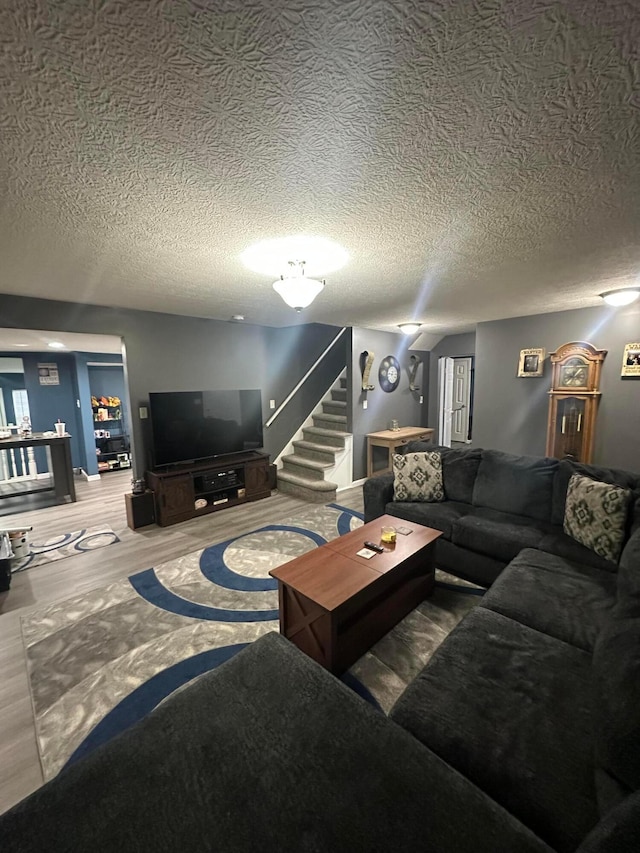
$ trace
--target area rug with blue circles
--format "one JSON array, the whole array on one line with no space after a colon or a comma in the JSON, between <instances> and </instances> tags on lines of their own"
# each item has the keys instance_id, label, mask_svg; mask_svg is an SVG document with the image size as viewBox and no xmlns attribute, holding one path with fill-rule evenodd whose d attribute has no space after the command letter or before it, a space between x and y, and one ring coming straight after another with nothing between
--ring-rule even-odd
<instances>
[{"instance_id":1,"label":"area rug with blue circles","mask_svg":"<svg viewBox=\"0 0 640 853\"><path fill-rule=\"evenodd\" d=\"M27 659L39 751L45 780L142 718L171 694L216 667L263 634L279 629L277 584L268 571L363 524L361 514L336 504L307 507L283 523L270 525L144 570L105 587L29 613L21 621ZM449 632L478 600L479 588L438 572L435 592L382 639L343 676L345 683L386 713Z\"/></svg>"}]
</instances>

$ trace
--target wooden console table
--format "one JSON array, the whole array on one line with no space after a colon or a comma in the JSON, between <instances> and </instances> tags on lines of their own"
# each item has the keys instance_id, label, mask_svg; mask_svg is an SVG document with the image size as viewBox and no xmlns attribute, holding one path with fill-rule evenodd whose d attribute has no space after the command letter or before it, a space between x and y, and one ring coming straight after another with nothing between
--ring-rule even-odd
<instances>
[{"instance_id":1,"label":"wooden console table","mask_svg":"<svg viewBox=\"0 0 640 853\"><path fill-rule=\"evenodd\" d=\"M21 496L48 491L54 491L57 503L64 503L68 497L72 502L76 502L76 497L71 453L70 436L45 436L35 432L31 437L4 439L0 440L0 451L30 448L44 447L48 448L49 468L53 478L53 485L38 485L38 481L26 478L22 480L17 479L7 485L6 489L0 489L0 498L7 498Z\"/></svg>"},{"instance_id":2,"label":"wooden console table","mask_svg":"<svg viewBox=\"0 0 640 853\"><path fill-rule=\"evenodd\" d=\"M368 434L367 439L367 477L392 472L392 455L398 447L405 445L410 441L419 440L430 442L435 429L415 427L404 427L397 430L385 430ZM373 471L373 454L372 447L378 446L387 448L388 456L386 467Z\"/></svg>"}]
</instances>

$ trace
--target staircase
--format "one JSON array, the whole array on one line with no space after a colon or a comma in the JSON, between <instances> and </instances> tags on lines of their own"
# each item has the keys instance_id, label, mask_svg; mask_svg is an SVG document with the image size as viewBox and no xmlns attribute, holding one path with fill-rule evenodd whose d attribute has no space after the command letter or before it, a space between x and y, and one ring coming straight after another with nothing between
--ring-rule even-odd
<instances>
[{"instance_id":1,"label":"staircase","mask_svg":"<svg viewBox=\"0 0 640 853\"><path fill-rule=\"evenodd\" d=\"M278 471L277 487L278 491L318 503L326 503L335 500L337 487L351 483L350 433L346 432L347 418L347 397L346 378L340 377L339 386L331 389L328 396L320 405L321 411L311 415L312 426L302 426L302 438L292 441L293 453L281 457L282 467ZM324 479L338 473L338 482Z\"/></svg>"}]
</instances>

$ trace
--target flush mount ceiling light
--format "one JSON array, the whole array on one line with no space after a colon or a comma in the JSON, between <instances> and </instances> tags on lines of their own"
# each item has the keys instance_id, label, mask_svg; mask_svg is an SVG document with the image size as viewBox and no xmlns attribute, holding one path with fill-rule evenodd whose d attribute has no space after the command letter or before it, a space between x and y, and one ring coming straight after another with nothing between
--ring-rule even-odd
<instances>
[{"instance_id":1,"label":"flush mount ceiling light","mask_svg":"<svg viewBox=\"0 0 640 853\"><path fill-rule=\"evenodd\" d=\"M420 329L421 323L415 322L408 322L397 325L398 327L404 334L409 335L416 333Z\"/></svg>"},{"instance_id":2,"label":"flush mount ceiling light","mask_svg":"<svg viewBox=\"0 0 640 853\"><path fill-rule=\"evenodd\" d=\"M628 288L626 289L617 289L605 292L600 295L607 304L618 307L627 305L637 300L640 295L640 289L636 288Z\"/></svg>"},{"instance_id":3,"label":"flush mount ceiling light","mask_svg":"<svg viewBox=\"0 0 640 853\"><path fill-rule=\"evenodd\" d=\"M66 347L64 343L57 341L52 341L48 343L48 347L55 349L65 349Z\"/></svg>"},{"instance_id":4,"label":"flush mount ceiling light","mask_svg":"<svg viewBox=\"0 0 640 853\"><path fill-rule=\"evenodd\" d=\"M271 276L280 276L284 274L291 259L304 259L306 276L323 276L342 268L347 262L349 258L348 254L340 245L329 239L304 235L295 235L288 237L261 241L251 246L242 253L240 257L245 266L255 272Z\"/></svg>"},{"instance_id":5,"label":"flush mount ceiling light","mask_svg":"<svg viewBox=\"0 0 640 853\"><path fill-rule=\"evenodd\" d=\"M281 296L285 303L299 312L304 308L308 307L325 286L325 282L305 277L305 261L288 261L291 272L287 276L283 276L273 283L274 290Z\"/></svg>"}]
</instances>

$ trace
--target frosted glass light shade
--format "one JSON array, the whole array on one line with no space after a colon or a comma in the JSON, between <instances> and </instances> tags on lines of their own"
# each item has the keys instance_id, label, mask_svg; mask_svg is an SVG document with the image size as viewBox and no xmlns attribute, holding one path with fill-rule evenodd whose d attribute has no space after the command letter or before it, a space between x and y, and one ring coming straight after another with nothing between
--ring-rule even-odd
<instances>
[{"instance_id":1,"label":"frosted glass light shade","mask_svg":"<svg viewBox=\"0 0 640 853\"><path fill-rule=\"evenodd\" d=\"M636 300L637 300L640 295L640 290L638 289L629 288L627 289L613 290L600 295L607 304L618 307L630 304Z\"/></svg>"},{"instance_id":2,"label":"frosted glass light shade","mask_svg":"<svg viewBox=\"0 0 640 853\"><path fill-rule=\"evenodd\" d=\"M249 247L239 256L246 267L257 273L276 276L285 273L289 262L296 259L305 263L305 272L311 276L324 276L343 267L349 259L349 255L343 247L329 239L304 235L294 235L289 237L264 240Z\"/></svg>"},{"instance_id":3,"label":"frosted glass light shade","mask_svg":"<svg viewBox=\"0 0 640 853\"><path fill-rule=\"evenodd\" d=\"M282 298L286 304L298 311L309 306L318 295L324 289L324 282L302 276L288 278L279 279L273 283L273 288Z\"/></svg>"},{"instance_id":4,"label":"frosted glass light shade","mask_svg":"<svg viewBox=\"0 0 640 853\"><path fill-rule=\"evenodd\" d=\"M420 328L421 324L416 322L408 322L406 323L399 324L398 328L406 335L410 335L416 333Z\"/></svg>"}]
</instances>

